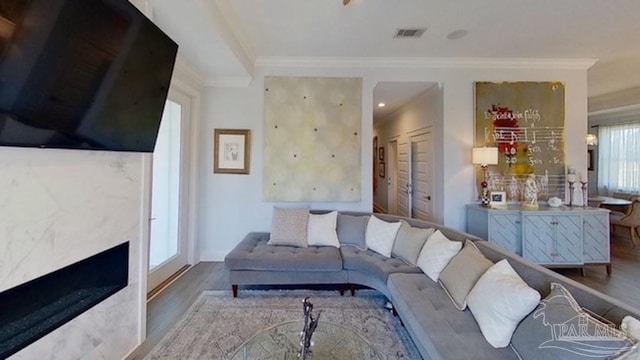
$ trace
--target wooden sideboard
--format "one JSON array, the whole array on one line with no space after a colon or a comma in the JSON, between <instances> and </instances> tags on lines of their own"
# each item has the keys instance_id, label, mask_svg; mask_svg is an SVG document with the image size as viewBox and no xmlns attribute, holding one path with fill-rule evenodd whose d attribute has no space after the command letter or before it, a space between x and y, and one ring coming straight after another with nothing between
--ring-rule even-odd
<instances>
[{"instance_id":1,"label":"wooden sideboard","mask_svg":"<svg viewBox=\"0 0 640 360\"><path fill-rule=\"evenodd\" d=\"M605 265L609 275L611 272L610 255L609 210L587 207L573 207L563 206L556 208L541 206L537 209L522 208L518 205L512 205L502 208L487 208L470 203L467 207L467 232L485 239L538 264L549 267L581 267L594 264Z\"/></svg>"}]
</instances>

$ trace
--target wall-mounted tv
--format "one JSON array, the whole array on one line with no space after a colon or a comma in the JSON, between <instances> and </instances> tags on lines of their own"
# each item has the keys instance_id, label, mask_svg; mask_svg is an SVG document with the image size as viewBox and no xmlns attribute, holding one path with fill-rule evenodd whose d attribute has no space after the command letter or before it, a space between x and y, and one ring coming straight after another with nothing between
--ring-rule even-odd
<instances>
[{"instance_id":1,"label":"wall-mounted tv","mask_svg":"<svg viewBox=\"0 0 640 360\"><path fill-rule=\"evenodd\" d=\"M11 146L153 152L178 48L174 42L127 0L0 0L0 146Z\"/></svg>"}]
</instances>

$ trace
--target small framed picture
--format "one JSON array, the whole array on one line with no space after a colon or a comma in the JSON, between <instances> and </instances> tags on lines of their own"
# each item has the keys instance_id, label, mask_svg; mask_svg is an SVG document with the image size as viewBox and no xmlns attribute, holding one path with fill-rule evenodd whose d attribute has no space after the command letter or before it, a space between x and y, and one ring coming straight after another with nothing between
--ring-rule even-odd
<instances>
[{"instance_id":1,"label":"small framed picture","mask_svg":"<svg viewBox=\"0 0 640 360\"><path fill-rule=\"evenodd\" d=\"M379 174L378 172L379 177L384 178L386 176L385 171L385 164L384 162L380 162L379 165Z\"/></svg>"},{"instance_id":2,"label":"small framed picture","mask_svg":"<svg viewBox=\"0 0 640 360\"><path fill-rule=\"evenodd\" d=\"M250 130L232 129L214 129L214 173L239 174L249 174L250 162Z\"/></svg>"},{"instance_id":3,"label":"small framed picture","mask_svg":"<svg viewBox=\"0 0 640 360\"><path fill-rule=\"evenodd\" d=\"M380 147L378 150L378 158L380 161L384 161L384 147Z\"/></svg>"},{"instance_id":4,"label":"small framed picture","mask_svg":"<svg viewBox=\"0 0 640 360\"><path fill-rule=\"evenodd\" d=\"M493 206L506 206L507 204L507 197L506 192L502 191L491 191L490 194L490 205Z\"/></svg>"}]
</instances>

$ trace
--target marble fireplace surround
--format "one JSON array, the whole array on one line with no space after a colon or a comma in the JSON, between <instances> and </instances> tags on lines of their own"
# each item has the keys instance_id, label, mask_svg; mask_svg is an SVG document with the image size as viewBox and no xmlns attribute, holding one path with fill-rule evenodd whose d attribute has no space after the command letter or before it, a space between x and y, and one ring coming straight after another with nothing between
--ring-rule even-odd
<instances>
[{"instance_id":1,"label":"marble fireplace surround","mask_svg":"<svg viewBox=\"0 0 640 360\"><path fill-rule=\"evenodd\" d=\"M127 286L93 307L13 355L8 359L122 359L137 347L144 339L146 312L146 250L145 241L148 230L148 197L146 183L150 170L150 154L54 149L0 148L0 219L0 293L129 241Z\"/></svg>"},{"instance_id":2,"label":"marble fireplace surround","mask_svg":"<svg viewBox=\"0 0 640 360\"><path fill-rule=\"evenodd\" d=\"M11 289L0 293L0 309L10 309L12 310L0 313L0 358L6 358L53 331L127 286L129 243L126 242L117 246Z\"/></svg>"}]
</instances>

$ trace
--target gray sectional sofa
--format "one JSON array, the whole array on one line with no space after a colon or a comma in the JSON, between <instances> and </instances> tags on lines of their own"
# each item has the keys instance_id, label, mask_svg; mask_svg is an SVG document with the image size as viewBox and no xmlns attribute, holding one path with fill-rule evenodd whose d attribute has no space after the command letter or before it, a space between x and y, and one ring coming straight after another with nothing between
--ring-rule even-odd
<instances>
[{"instance_id":1,"label":"gray sectional sofa","mask_svg":"<svg viewBox=\"0 0 640 360\"><path fill-rule=\"evenodd\" d=\"M518 359L518 355L510 348L494 348L485 340L470 310L459 311L440 285L429 278L418 267L414 267L397 258L387 258L370 250L362 250L352 246L330 247L311 246L306 248L268 245L269 233L250 233L225 257L225 266L229 271L230 280L236 297L239 285L333 284L352 286L363 285L378 290L390 300L424 359ZM505 258L528 285L540 292L543 298L550 292L550 282L559 283L569 290L581 306L617 325L625 315L630 315L640 319L640 310L619 301L506 251L477 237L432 223L389 215L375 214L380 219L391 222L403 219L414 227L439 229L449 239L459 241L472 240L478 249L493 263ZM340 212L345 215L370 216L370 213Z\"/></svg>"}]
</instances>

